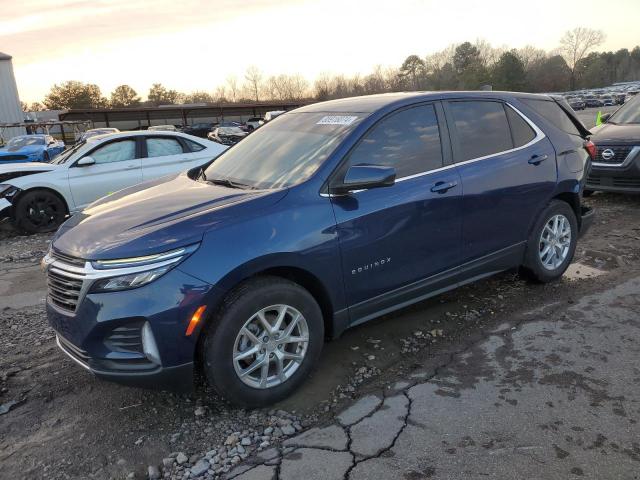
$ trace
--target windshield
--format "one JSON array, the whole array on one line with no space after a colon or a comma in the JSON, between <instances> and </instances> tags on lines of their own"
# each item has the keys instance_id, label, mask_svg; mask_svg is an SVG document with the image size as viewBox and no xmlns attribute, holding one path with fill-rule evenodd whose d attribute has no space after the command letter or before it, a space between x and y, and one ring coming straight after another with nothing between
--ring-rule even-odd
<instances>
[{"instance_id":1,"label":"windshield","mask_svg":"<svg viewBox=\"0 0 640 480\"><path fill-rule=\"evenodd\" d=\"M69 149L65 151L53 159L50 163L53 164L64 164L76 152L83 146L86 144L86 141L79 141L76 145Z\"/></svg>"},{"instance_id":2,"label":"windshield","mask_svg":"<svg viewBox=\"0 0 640 480\"><path fill-rule=\"evenodd\" d=\"M607 123L618 124L640 124L640 97L636 97L626 103L613 114L610 118Z\"/></svg>"},{"instance_id":3,"label":"windshield","mask_svg":"<svg viewBox=\"0 0 640 480\"><path fill-rule=\"evenodd\" d=\"M38 136L32 136L26 135L28 136L21 136L15 137L7 142L7 148L21 148L26 146L35 145L44 145L44 137Z\"/></svg>"},{"instance_id":4,"label":"windshield","mask_svg":"<svg viewBox=\"0 0 640 480\"><path fill-rule=\"evenodd\" d=\"M281 116L257 130L242 141L224 153L205 170L205 180L225 179L237 184L260 189L280 188L292 186L309 178L334 150L346 135L357 125L364 115L343 113L330 115L326 113L291 113Z\"/></svg>"}]
</instances>

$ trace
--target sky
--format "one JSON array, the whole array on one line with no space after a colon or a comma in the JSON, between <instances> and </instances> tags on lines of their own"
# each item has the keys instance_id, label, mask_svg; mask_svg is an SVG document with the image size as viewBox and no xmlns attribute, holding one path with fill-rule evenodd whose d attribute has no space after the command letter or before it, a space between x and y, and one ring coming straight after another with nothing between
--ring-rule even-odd
<instances>
[{"instance_id":1,"label":"sky","mask_svg":"<svg viewBox=\"0 0 640 480\"><path fill-rule=\"evenodd\" d=\"M301 74L311 81L321 73L367 74L377 65L398 67L409 54L425 55L441 50L450 44L485 39L495 46L514 48L531 45L547 50L556 49L564 32L577 26L604 29L607 38L601 49L631 48L640 42L637 26L640 15L640 2L636 0L581 0L577 1L539 0L528 2L511 0L208 0L0 0L0 51L11 55L21 100L26 102L41 101L54 83L76 80L98 84L106 96L119 84L128 83L144 98L151 84L157 82L182 92L205 91L211 93L232 74L242 79L247 66L256 66L265 74Z\"/></svg>"}]
</instances>

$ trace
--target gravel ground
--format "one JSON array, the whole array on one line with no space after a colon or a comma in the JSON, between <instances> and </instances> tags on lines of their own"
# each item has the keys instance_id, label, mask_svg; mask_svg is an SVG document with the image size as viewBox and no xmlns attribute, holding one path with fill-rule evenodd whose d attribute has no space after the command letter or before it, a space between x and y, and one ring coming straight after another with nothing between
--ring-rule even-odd
<instances>
[{"instance_id":1,"label":"gravel ground","mask_svg":"<svg viewBox=\"0 0 640 480\"><path fill-rule=\"evenodd\" d=\"M182 395L130 388L99 381L68 360L55 346L52 330L47 326L42 303L45 287L37 263L48 247L49 236L22 237L0 226L0 442L2 478L194 478L216 478L257 454L268 456L288 438L328 422L355 399L372 392L389 391L414 371L437 365L467 342L482 339L504 322L531 308L560 303L571 304L587 294L595 294L640 268L640 197L598 194L588 200L599 212L591 233L580 242L574 266L562 281L549 285L531 285L511 271L421 303L346 332L341 338L326 345L318 370L294 396L271 409L247 411L226 406L200 383L194 393Z\"/></svg>"}]
</instances>

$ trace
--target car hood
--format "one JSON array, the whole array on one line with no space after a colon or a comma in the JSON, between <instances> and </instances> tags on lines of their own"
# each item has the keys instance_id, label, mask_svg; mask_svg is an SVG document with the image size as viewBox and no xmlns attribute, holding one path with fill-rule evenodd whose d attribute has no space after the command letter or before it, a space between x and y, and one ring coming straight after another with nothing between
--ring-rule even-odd
<instances>
[{"instance_id":1,"label":"car hood","mask_svg":"<svg viewBox=\"0 0 640 480\"><path fill-rule=\"evenodd\" d=\"M207 231L229 222L239 221L239 209L248 208L255 214L286 196L286 190L264 191L235 189L194 181L185 174L172 178L166 178L144 183L115 193L96 202L72 217L59 228L52 246L64 254L91 260L125 258L155 254L199 242Z\"/></svg>"},{"instance_id":2,"label":"car hood","mask_svg":"<svg viewBox=\"0 0 640 480\"><path fill-rule=\"evenodd\" d=\"M596 144L611 144L613 143L622 145L631 144L637 145L640 144L640 124L636 125L618 125L605 123L591 129L592 133L591 140Z\"/></svg>"},{"instance_id":3,"label":"car hood","mask_svg":"<svg viewBox=\"0 0 640 480\"><path fill-rule=\"evenodd\" d=\"M17 147L19 148L13 147L0 147L0 156L5 155L11 155L22 154L27 155L40 152L44 149L44 145L26 145L28 146Z\"/></svg>"},{"instance_id":4,"label":"car hood","mask_svg":"<svg viewBox=\"0 0 640 480\"><path fill-rule=\"evenodd\" d=\"M0 164L0 182L23 176L35 174L52 171L62 167L62 165L38 162L22 162L16 163Z\"/></svg>"}]
</instances>

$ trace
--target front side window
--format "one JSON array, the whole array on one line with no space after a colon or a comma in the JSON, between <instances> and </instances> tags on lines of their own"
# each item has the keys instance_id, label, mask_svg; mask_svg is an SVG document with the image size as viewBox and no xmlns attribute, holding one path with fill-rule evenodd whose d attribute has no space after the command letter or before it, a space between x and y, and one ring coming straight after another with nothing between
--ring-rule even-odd
<instances>
[{"instance_id":1,"label":"front side window","mask_svg":"<svg viewBox=\"0 0 640 480\"><path fill-rule=\"evenodd\" d=\"M299 183L312 176L346 136L366 115L361 113L307 113L301 112L281 115L275 120L257 130L242 141L226 151L206 169L203 179L210 181L223 179L253 188L267 189L288 187Z\"/></svg>"},{"instance_id":2,"label":"front side window","mask_svg":"<svg viewBox=\"0 0 640 480\"><path fill-rule=\"evenodd\" d=\"M123 140L109 143L103 146L99 147L89 154L94 159L96 164L103 164L136 159L136 143L134 139L130 139L128 140Z\"/></svg>"},{"instance_id":3,"label":"front side window","mask_svg":"<svg viewBox=\"0 0 640 480\"><path fill-rule=\"evenodd\" d=\"M513 145L510 129L502 103L493 101L456 101L450 103L450 109L458 138L458 142L460 151L458 161L464 161L499 153L512 149Z\"/></svg>"},{"instance_id":4,"label":"front side window","mask_svg":"<svg viewBox=\"0 0 640 480\"><path fill-rule=\"evenodd\" d=\"M395 169L397 179L439 168L443 166L443 159L437 118L433 105L422 105L416 107L412 107L393 114L383 119L370 131L363 138L350 155L348 162L349 166L356 165L372 165L389 166Z\"/></svg>"},{"instance_id":5,"label":"front side window","mask_svg":"<svg viewBox=\"0 0 640 480\"><path fill-rule=\"evenodd\" d=\"M182 146L175 138L146 138L147 150L147 156L151 158L165 156L182 154L183 150Z\"/></svg>"}]
</instances>

